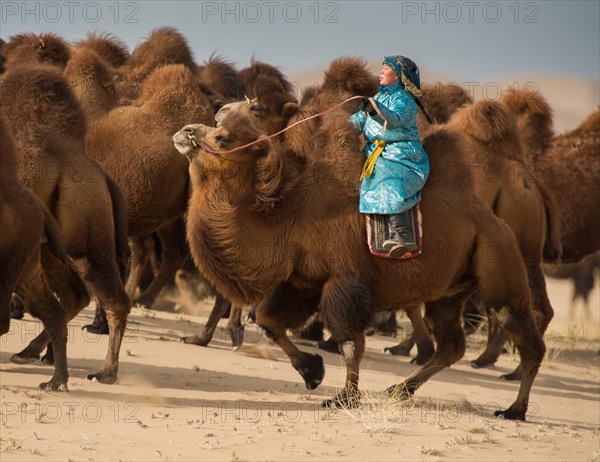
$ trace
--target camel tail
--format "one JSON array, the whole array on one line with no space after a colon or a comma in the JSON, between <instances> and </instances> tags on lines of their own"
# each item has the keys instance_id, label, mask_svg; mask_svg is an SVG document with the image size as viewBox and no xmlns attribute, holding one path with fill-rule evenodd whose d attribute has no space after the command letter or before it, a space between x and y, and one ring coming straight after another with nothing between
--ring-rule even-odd
<instances>
[{"instance_id":1,"label":"camel tail","mask_svg":"<svg viewBox=\"0 0 600 462\"><path fill-rule=\"evenodd\" d=\"M544 261L553 263L560 264L562 255L561 225L556 203L553 196L545 185L545 184L534 178L537 187L541 194L543 199L546 217L546 237L543 250L543 257Z\"/></svg>"},{"instance_id":2,"label":"camel tail","mask_svg":"<svg viewBox=\"0 0 600 462\"><path fill-rule=\"evenodd\" d=\"M49 249L54 256L63 263L67 264L69 260L68 255L60 237L60 233L58 225L55 219L46 207L40 203L44 214L44 229Z\"/></svg>"},{"instance_id":3,"label":"camel tail","mask_svg":"<svg viewBox=\"0 0 600 462\"><path fill-rule=\"evenodd\" d=\"M120 277L124 284L126 281L130 252L127 235L128 231L127 214L127 209L126 202L120 189L114 180L106 173L107 186L111 197L115 238L115 247Z\"/></svg>"}]
</instances>

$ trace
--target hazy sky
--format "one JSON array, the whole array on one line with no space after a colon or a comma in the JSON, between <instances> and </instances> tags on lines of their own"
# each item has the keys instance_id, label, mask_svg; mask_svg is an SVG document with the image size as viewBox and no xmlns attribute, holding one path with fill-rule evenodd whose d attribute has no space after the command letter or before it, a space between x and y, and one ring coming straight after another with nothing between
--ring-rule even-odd
<instances>
[{"instance_id":1,"label":"hazy sky","mask_svg":"<svg viewBox=\"0 0 600 462\"><path fill-rule=\"evenodd\" d=\"M422 67L435 72L475 79L512 74L566 73L600 80L600 0L578 1L415 1L261 1L235 2L207 1L61 1L29 2L1 0L0 36L5 39L19 32L55 32L70 40L82 39L88 31L113 32L133 48L156 26L173 26L187 37L198 62L205 60L214 51L244 68L252 56L279 66L286 72L319 66L343 55L359 55L371 59L390 54L403 54L412 58Z\"/></svg>"}]
</instances>

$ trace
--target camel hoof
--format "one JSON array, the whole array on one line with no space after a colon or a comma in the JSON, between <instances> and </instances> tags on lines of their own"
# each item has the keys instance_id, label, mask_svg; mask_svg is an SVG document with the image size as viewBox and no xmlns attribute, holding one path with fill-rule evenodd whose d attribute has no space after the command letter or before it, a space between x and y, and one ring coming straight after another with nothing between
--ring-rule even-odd
<instances>
[{"instance_id":1,"label":"camel hoof","mask_svg":"<svg viewBox=\"0 0 600 462\"><path fill-rule=\"evenodd\" d=\"M14 354L10 359L10 361L14 363L23 365L27 364L31 364L36 362L40 359L39 355L37 356L21 356L22 353L17 353L19 354Z\"/></svg>"},{"instance_id":2,"label":"camel hoof","mask_svg":"<svg viewBox=\"0 0 600 462\"><path fill-rule=\"evenodd\" d=\"M360 406L360 401L361 395L359 391L356 391L352 393L349 393L344 389L334 397L329 399L324 400L321 404L321 407L325 408L340 409L347 409L356 408Z\"/></svg>"},{"instance_id":3,"label":"camel hoof","mask_svg":"<svg viewBox=\"0 0 600 462\"><path fill-rule=\"evenodd\" d=\"M240 348L243 343L244 337L244 326L240 326L235 328L234 328L232 332L230 333L232 341L232 351L236 351Z\"/></svg>"},{"instance_id":4,"label":"camel hoof","mask_svg":"<svg viewBox=\"0 0 600 462\"><path fill-rule=\"evenodd\" d=\"M208 345L210 341L210 339L206 339L201 336L197 335L186 337L181 337L178 341L187 344L191 344L204 347Z\"/></svg>"},{"instance_id":5,"label":"camel hoof","mask_svg":"<svg viewBox=\"0 0 600 462\"><path fill-rule=\"evenodd\" d=\"M494 416L501 417L508 420L518 420L525 421L525 411L519 410L514 410L512 407L502 411L500 410L494 412Z\"/></svg>"},{"instance_id":6,"label":"camel hoof","mask_svg":"<svg viewBox=\"0 0 600 462\"><path fill-rule=\"evenodd\" d=\"M99 382L105 384L115 384L117 381L117 376L116 374L112 374L101 372L96 372L98 373L88 375L86 378L90 381L95 382Z\"/></svg>"},{"instance_id":7,"label":"camel hoof","mask_svg":"<svg viewBox=\"0 0 600 462\"><path fill-rule=\"evenodd\" d=\"M318 355L305 354L302 359L300 365L294 365L295 369L300 373L305 382L307 389L312 390L318 387L324 378L325 372L324 363L322 357Z\"/></svg>"},{"instance_id":8,"label":"camel hoof","mask_svg":"<svg viewBox=\"0 0 600 462\"><path fill-rule=\"evenodd\" d=\"M99 324L92 323L94 324L89 324L82 327L82 330L84 330L90 333L96 334L99 335L108 335L109 331L108 324L104 323L97 323Z\"/></svg>"},{"instance_id":9,"label":"camel hoof","mask_svg":"<svg viewBox=\"0 0 600 462\"><path fill-rule=\"evenodd\" d=\"M52 381L41 383L39 386L40 389L46 391L50 391L67 392L69 391L67 385L66 381L54 380L50 380Z\"/></svg>"},{"instance_id":10,"label":"camel hoof","mask_svg":"<svg viewBox=\"0 0 600 462\"><path fill-rule=\"evenodd\" d=\"M393 355L404 356L410 356L410 350L408 350L401 344L398 345L384 348L384 353Z\"/></svg>"},{"instance_id":11,"label":"camel hoof","mask_svg":"<svg viewBox=\"0 0 600 462\"><path fill-rule=\"evenodd\" d=\"M397 384L387 388L385 392L391 399L404 401L410 399L414 391L411 391L405 383Z\"/></svg>"},{"instance_id":12,"label":"camel hoof","mask_svg":"<svg viewBox=\"0 0 600 462\"><path fill-rule=\"evenodd\" d=\"M514 371L514 372L507 374L501 375L500 378L507 381L520 381L521 379L521 373L518 371Z\"/></svg>"},{"instance_id":13,"label":"camel hoof","mask_svg":"<svg viewBox=\"0 0 600 462\"><path fill-rule=\"evenodd\" d=\"M491 361L478 358L479 359L473 360L470 362L471 366L476 369L488 367L492 367L495 363L495 361Z\"/></svg>"}]
</instances>

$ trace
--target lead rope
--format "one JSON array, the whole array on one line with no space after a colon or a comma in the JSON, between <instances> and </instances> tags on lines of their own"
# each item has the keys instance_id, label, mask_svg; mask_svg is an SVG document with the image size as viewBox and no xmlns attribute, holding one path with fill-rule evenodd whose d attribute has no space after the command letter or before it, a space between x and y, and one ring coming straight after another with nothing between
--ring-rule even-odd
<instances>
[{"instance_id":1,"label":"lead rope","mask_svg":"<svg viewBox=\"0 0 600 462\"><path fill-rule=\"evenodd\" d=\"M225 151L216 151L211 149L205 144L200 141L197 141L194 135L187 135L188 138L195 147L199 147L207 152L218 155L227 154L238 151L258 143L275 137L298 125L323 115L351 101L364 98L361 96L354 96L338 104L319 113L298 121L291 125L275 133L268 136L262 136L251 142L241 146ZM230 158L225 160L231 160Z\"/></svg>"}]
</instances>

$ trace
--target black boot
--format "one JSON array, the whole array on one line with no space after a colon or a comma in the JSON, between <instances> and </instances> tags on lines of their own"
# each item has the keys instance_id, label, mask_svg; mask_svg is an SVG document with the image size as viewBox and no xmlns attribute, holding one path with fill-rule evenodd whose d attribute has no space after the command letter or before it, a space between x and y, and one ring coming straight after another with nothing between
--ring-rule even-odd
<instances>
[{"instance_id":1,"label":"black boot","mask_svg":"<svg viewBox=\"0 0 600 462\"><path fill-rule=\"evenodd\" d=\"M416 240L415 225L413 221L413 216L410 209L402 213L387 216L387 221L392 231L391 238L383 242L384 248L392 258L397 258L402 256L407 253L415 251L419 248Z\"/></svg>"}]
</instances>

